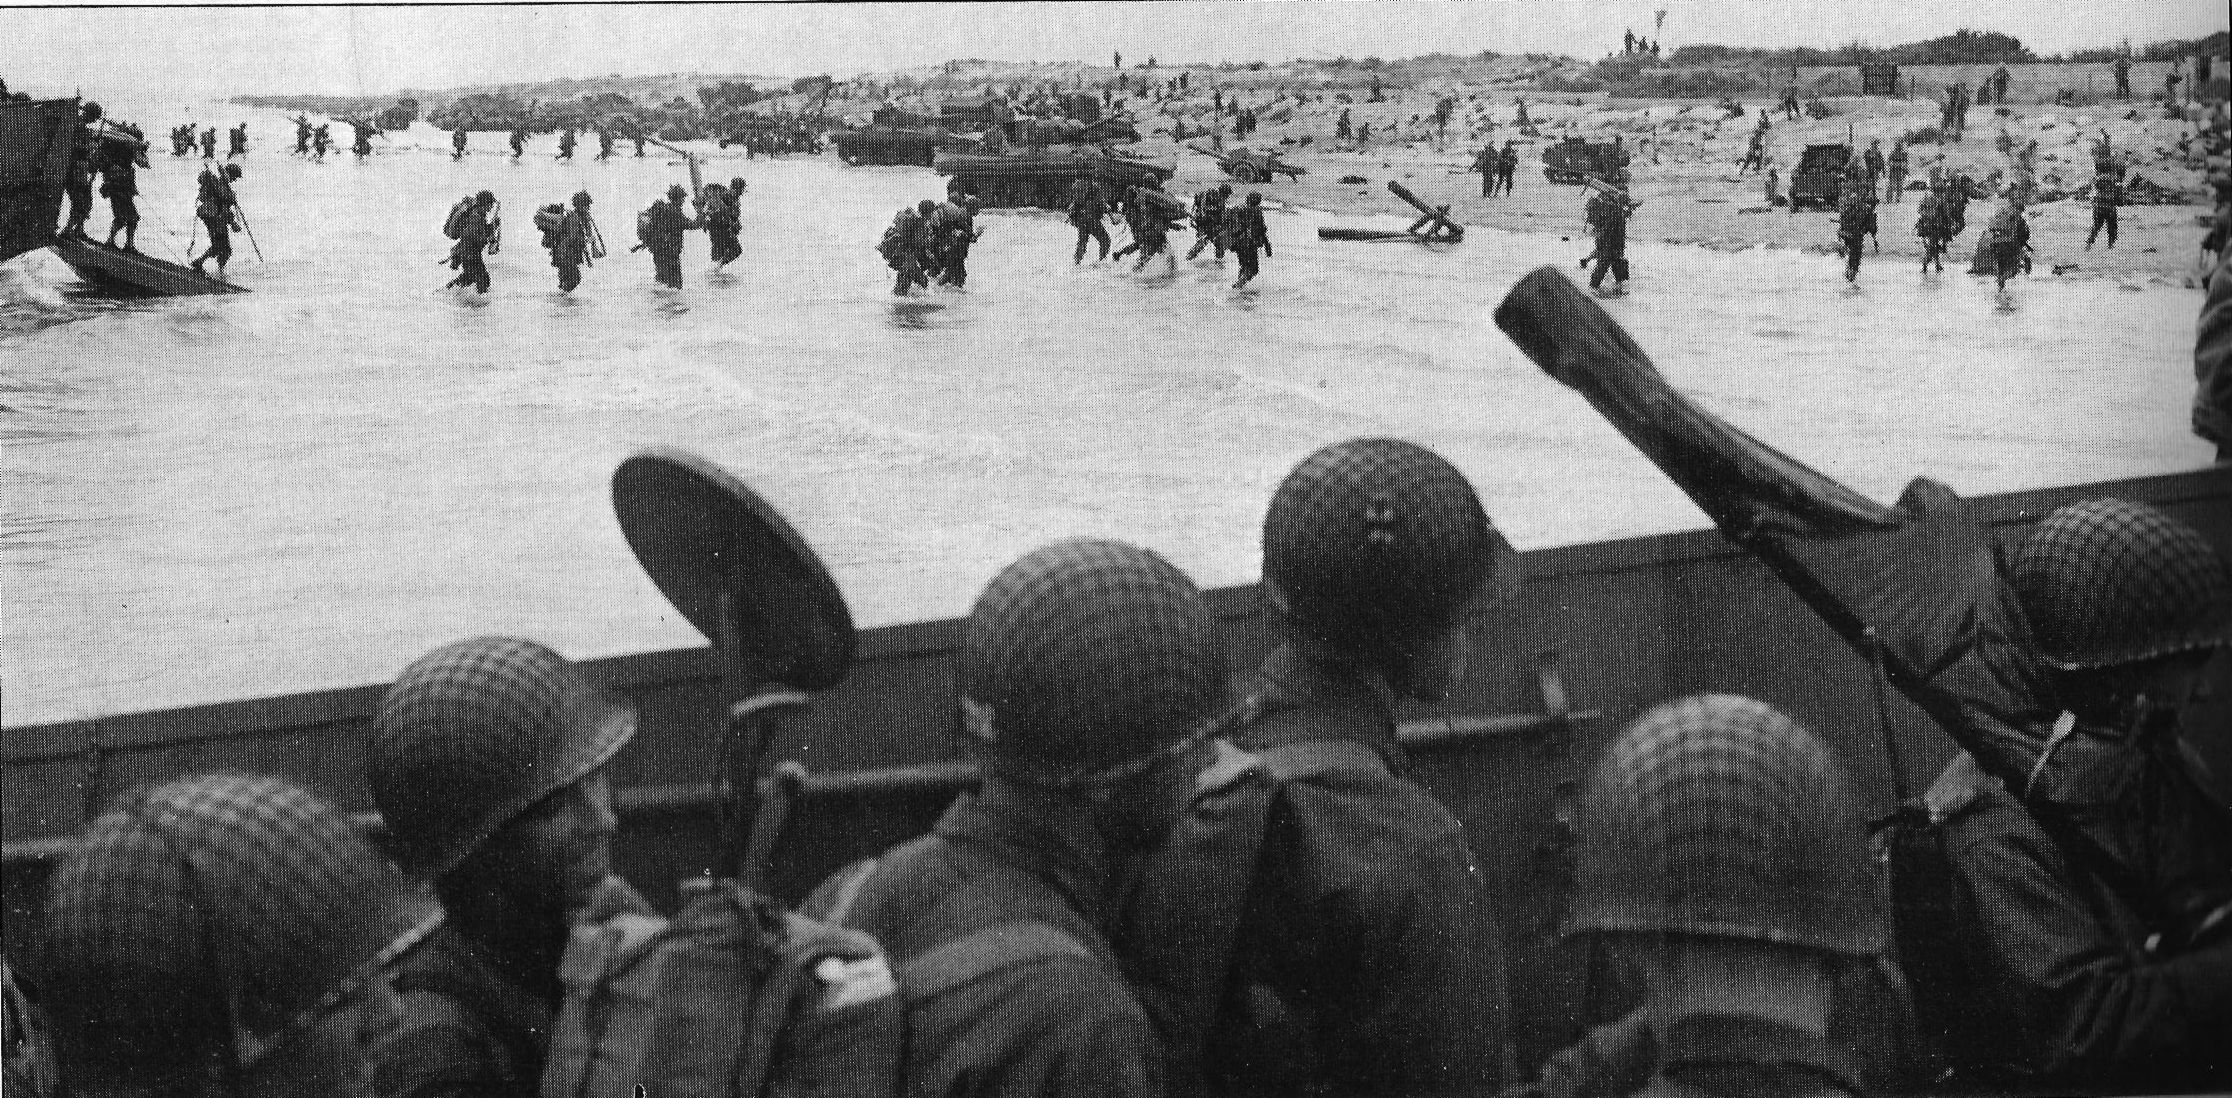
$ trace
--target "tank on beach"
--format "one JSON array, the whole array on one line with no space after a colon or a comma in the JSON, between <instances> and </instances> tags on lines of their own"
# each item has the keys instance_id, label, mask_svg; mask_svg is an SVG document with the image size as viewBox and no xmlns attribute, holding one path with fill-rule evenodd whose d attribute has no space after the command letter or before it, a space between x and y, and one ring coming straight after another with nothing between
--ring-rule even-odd
<instances>
[{"instance_id":1,"label":"tank on beach","mask_svg":"<svg viewBox=\"0 0 2232 1098\"><path fill-rule=\"evenodd\" d=\"M1001 154L940 152L933 165L938 174L953 177L967 193L978 196L987 207L1060 209L1066 205L1072 184L1085 178L1100 183L1104 194L1121 194L1126 188L1152 180L1161 183L1176 174L1176 168L1123 153L1108 147L1071 145L1017 150Z\"/></svg>"}]
</instances>

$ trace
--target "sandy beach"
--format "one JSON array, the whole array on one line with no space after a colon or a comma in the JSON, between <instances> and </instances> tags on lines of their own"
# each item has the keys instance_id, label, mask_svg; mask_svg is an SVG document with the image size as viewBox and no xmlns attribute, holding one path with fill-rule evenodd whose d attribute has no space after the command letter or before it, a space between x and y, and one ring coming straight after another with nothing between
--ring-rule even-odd
<instances>
[{"instance_id":1,"label":"sandy beach","mask_svg":"<svg viewBox=\"0 0 2232 1098\"><path fill-rule=\"evenodd\" d=\"M1188 149L1214 121L1213 93L1256 110L1260 129L1245 138L1224 137L1224 149L1271 149L1309 174L1255 186L1267 199L1349 216L1412 214L1385 186L1394 179L1469 225L1572 237L1585 252L1584 189L1545 180L1540 153L1568 135L1598 142L1620 137L1633 152L1631 192L1644 203L1629 228L1631 238L1736 251L1757 247L1834 254L1834 211L1768 207L1763 173L1737 171L1760 111L1773 107L1776 93L1738 95L1745 115L1731 118L1715 98L1614 98L1603 92L1544 92L1541 87L1572 83L1585 67L1546 58L1422 58L1383 67L1384 102L1369 102L1372 73L1351 65L1313 61L1226 70L1164 65L1148 72L1079 65L959 65L952 73L892 75L919 90L894 102L919 109L974 88L1046 84L1093 89L1126 77L1126 101L1145 137L1129 151L1176 164L1171 190L1186 194L1226 179L1213 159ZM2037 273L2191 286L2211 206L2199 133L2207 122L2197 106L2172 113L2145 96L2159 92L2167 65L2147 63L2131 69L2132 100L2115 100L2106 64L2011 65L2010 103L1972 107L1963 141L1910 146L1910 185L1938 166L1992 185L2014 176L2015 156L1998 148L2003 128L2012 151L2035 139L2035 176L2042 200L2031 208ZM1790 172L1807 144L1879 140L1886 155L1901 135L1938 126L1937 93L1953 80L1981 83L1991 66L1908 66L1905 98L1822 94L1829 117L1788 120L1773 110L1766 152L1787 193ZM2103 133L2129 166L2133 204L2122 208L2117 246L2085 249L2093 146ZM1516 140L1521 159L1512 195L1481 199L1479 176L1465 172L1482 143ZM1918 262L1922 250L1912 226L1922 193L1882 206L1879 262ZM1801 96L1857 84L1852 69L1798 69ZM1187 91L1158 100L1137 93L1141 76L1159 83L1188 72ZM1341 111L1374 134L1368 144L1334 139ZM1444 96L1458 101L1447 133L1437 133L1431 114ZM1954 256L1964 261L1976 238L1973 231L1954 241ZM1997 203L1988 198L1970 210L1972 227ZM1522 133L1517 121L1522 100L1534 133ZM1171 140L1172 124L1183 123L1186 142ZM2065 88L2077 106L2049 101Z\"/></svg>"}]
</instances>

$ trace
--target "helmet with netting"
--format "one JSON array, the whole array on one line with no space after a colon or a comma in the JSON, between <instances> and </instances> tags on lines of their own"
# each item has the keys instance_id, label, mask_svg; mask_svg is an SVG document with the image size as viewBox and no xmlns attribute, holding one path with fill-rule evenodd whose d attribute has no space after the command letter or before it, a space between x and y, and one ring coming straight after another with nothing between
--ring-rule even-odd
<instances>
[{"instance_id":1,"label":"helmet with netting","mask_svg":"<svg viewBox=\"0 0 2232 1098\"><path fill-rule=\"evenodd\" d=\"M1773 942L1853 955L1874 954L1885 942L1880 896L1854 791L1828 748L1812 734L1764 702L1732 695L1697 695L1662 704L1630 723L1606 750L1586 784L1578 827L1574 895L1563 933L1604 932L1674 933Z\"/></svg>"},{"instance_id":2,"label":"helmet with netting","mask_svg":"<svg viewBox=\"0 0 2232 1098\"><path fill-rule=\"evenodd\" d=\"M244 1067L345 996L357 978L407 951L438 924L441 910L426 890L396 871L337 808L296 785L274 777L221 774L189 777L127 793L88 827L55 875L46 902L45 985L63 1072L78 1093L161 1087L201 1078L230 1064Z\"/></svg>"},{"instance_id":3,"label":"helmet with netting","mask_svg":"<svg viewBox=\"0 0 2232 1098\"><path fill-rule=\"evenodd\" d=\"M390 845L406 869L433 878L453 868L500 827L548 795L592 773L611 759L636 731L634 711L603 696L561 655L534 641L508 637L479 637L442 646L412 662L390 687L373 721L366 778L389 831Z\"/></svg>"},{"instance_id":4,"label":"helmet with netting","mask_svg":"<svg viewBox=\"0 0 2232 1098\"><path fill-rule=\"evenodd\" d=\"M2065 670L2104 668L2223 645L2232 637L2232 581L2222 557L2198 531L2151 506L2105 497L2066 506L2050 513L2008 557L2006 576L2030 626L2038 650L2053 666Z\"/></svg>"},{"instance_id":5,"label":"helmet with netting","mask_svg":"<svg viewBox=\"0 0 2232 1098\"><path fill-rule=\"evenodd\" d=\"M1149 550L1114 541L1079 539L1056 542L1029 553L998 573L976 601L966 625L957 669L965 723L986 748L994 768L1041 782L1068 782L1154 758L1200 736L1221 700L1224 678L1223 646L1204 596L1179 569Z\"/></svg>"},{"instance_id":6,"label":"helmet with netting","mask_svg":"<svg viewBox=\"0 0 2232 1098\"><path fill-rule=\"evenodd\" d=\"M1378 654L1400 651L1419 630L1446 627L1489 583L1504 591L1515 578L1515 561L1509 544L1490 521L1470 483L1453 465L1423 446L1391 438L1362 438L1327 446L1310 455L1292 470L1275 492L1263 526L1264 574L1293 619L1336 648Z\"/></svg>"}]
</instances>

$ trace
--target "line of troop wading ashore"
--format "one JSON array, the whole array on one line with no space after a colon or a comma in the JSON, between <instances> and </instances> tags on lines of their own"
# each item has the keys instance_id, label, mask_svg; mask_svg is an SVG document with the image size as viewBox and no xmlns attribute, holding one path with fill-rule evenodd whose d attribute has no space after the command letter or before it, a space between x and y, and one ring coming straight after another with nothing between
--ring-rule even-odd
<instances>
[{"instance_id":1,"label":"line of troop wading ashore","mask_svg":"<svg viewBox=\"0 0 2232 1098\"><path fill-rule=\"evenodd\" d=\"M1262 527L1262 588L1284 642L1233 685L1214 618L1192 581L1151 549L1106 540L1056 540L1005 567L977 597L960 642L955 720L983 769L928 833L838 871L791 911L763 890L795 769L762 776L764 748L843 677L855 651L850 611L812 549L772 508L724 470L679 451L644 452L614 473L613 503L633 553L675 608L714 641L723 683L719 872L684 883L678 912L662 916L612 870L610 765L637 725L558 654L528 639L484 636L441 646L406 667L380 703L365 754L379 846L320 795L277 777L184 776L125 792L79 835L49 886L43 943L8 994L8 1094L337 1095L1808 1094L1915 1091L2221 1091L2232 1075L2232 731L2202 693L2232 663L2232 573L2204 535L2154 507L2105 497L2064 506L2006 546L1945 486L1920 478L1885 508L1786 457L1675 393L1604 311L1547 267L1526 277L1495 311L1497 323L1547 374L1581 394L1873 668L1962 750L1926 794L1872 827L1825 739L1760 700L1715 692L1664 700L1617 734L1578 791L1573 899L1559 930L1603 944L1640 1005L1520 1078L1509 1045L1503 941L1471 841L1450 811L1415 782L1393 732L1396 701L1447 696L1475 626L1517 588L1516 558L1462 472L1420 445L1365 437L1312 452L1277 487ZM2219 371L2232 351L2232 273L2220 265L2206 303L2196 361Z\"/></svg>"},{"instance_id":2,"label":"line of troop wading ashore","mask_svg":"<svg viewBox=\"0 0 2232 1098\"><path fill-rule=\"evenodd\" d=\"M1136 274L1161 254L1177 269L1168 234L1190 228L1197 234L1188 262L1214 244L1214 263L1234 252L1239 270L1234 289L1248 287L1273 249L1256 190L1239 200L1228 183L1196 193L1190 206L1165 193L1159 175L1149 172L1138 183L1107 189L1094 179L1077 179L1063 208L1079 235L1074 259L1082 262L1089 242L1099 243L1097 260L1111 259L1110 220L1131 233L1116 259L1137 251ZM1857 281L1869 245L1880 252L1879 204L1904 202L1910 160L1904 137L1885 155L1876 140L1863 152L1847 144L1809 146L1784 196L1779 172L1765 165L1770 113L1762 109L1737 173L1766 170L1766 209L1812 201L1834 207L1836 248L1847 281ZM1965 232L1970 201L1997 196L2001 203L1985 221L1968 272L1993 277L1998 291L2030 268L2033 249L2028 211L2038 190L2035 139L2022 149L2007 145L2014 172L2004 183L1932 167L1913 227L1924 273L1941 273L1953 241ZM684 157L692 179L637 214L635 251L650 251L657 285L681 287L686 232L705 230L715 271L741 258L743 180L705 184L697 155L636 132L637 156L647 141ZM97 177L113 208L104 248L136 254L138 170L148 167L145 139L136 124L103 121L99 105L87 103L69 166L64 239L93 244L86 227ZM966 285L968 251L984 232L975 223L983 204L956 175L944 196L900 210L875 246L895 275L894 294ZM1643 204L1629 195L1631 157L1616 134L1607 160L1564 173L1587 186L1583 222L1594 247L1581 266L1592 269L1589 285L1609 297L1623 293L1632 273L1627 248L1629 223ZM213 260L222 281L232 254L231 235L248 227L237 189L248 147L246 122L231 128L231 147L222 166L215 161L215 127L202 130L202 170L194 213L209 243L190 263L197 275ZM501 205L492 190L462 199L441 224L450 241L448 287L486 293L493 283L484 258L503 246ZM607 249L584 192L538 209L534 219L562 292L573 293ZM2083 247L2090 251L2105 230L2107 247L2115 248L2132 163L2102 132L2092 147L2091 222ZM1468 170L1482 174L1482 196L1510 192L1518 158L1512 139L1498 152L1490 141ZM2215 178L2219 212L2202 246L2204 254L2220 250L2232 221L2232 178ZM1320 232L1333 239L1415 239L1425 243L1454 243L1463 236L1441 206L1446 234ZM323 160L326 128L296 117L296 154ZM353 117L355 155L369 157L380 123ZM173 156L190 155L194 125L173 130ZM513 160L523 156L528 133L515 127L510 139ZM2203 141L2222 153L2222 124L2203 130ZM1824 194L1800 195L1798 178L1811 173ZM572 129L561 134L558 159L572 160ZM1236 135L1246 133L1250 115L1234 101ZM463 156L465 129L454 130L453 159ZM1452 99L1442 100L1435 115L1446 126ZM604 132L598 161L611 156L610 132ZM1955 110L1948 99L1948 130L1958 135ZM1786 93L1785 114L1796 117L1795 93ZM1545 162L1573 150L1553 145ZM1337 137L1348 139L1345 113ZM1264 170L1247 178L1276 178Z\"/></svg>"}]
</instances>

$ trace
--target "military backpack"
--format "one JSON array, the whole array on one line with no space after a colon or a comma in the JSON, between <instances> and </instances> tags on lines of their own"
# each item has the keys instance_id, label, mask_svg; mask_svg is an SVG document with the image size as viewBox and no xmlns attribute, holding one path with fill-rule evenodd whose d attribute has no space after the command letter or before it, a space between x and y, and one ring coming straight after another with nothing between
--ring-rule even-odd
<instances>
[{"instance_id":1,"label":"military backpack","mask_svg":"<svg viewBox=\"0 0 2232 1098\"><path fill-rule=\"evenodd\" d=\"M759 1095L891 1098L901 1093L906 1006L1014 965L1059 956L1089 956L1084 946L1057 928L1036 923L1007 923L961 937L894 966L873 936L841 924L880 861L861 862L840 882L826 919L793 912L733 881L689 881L680 910L672 921L631 911L576 926L559 969L565 992L540 1090L544 1098L748 1098Z\"/></svg>"}]
</instances>

